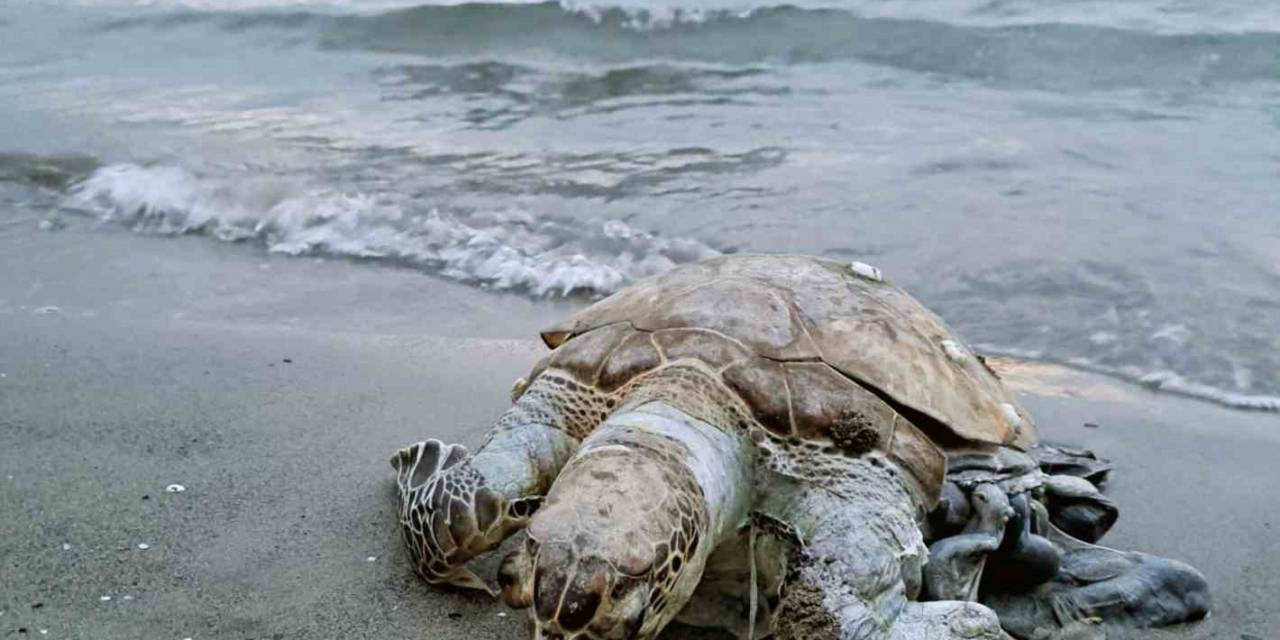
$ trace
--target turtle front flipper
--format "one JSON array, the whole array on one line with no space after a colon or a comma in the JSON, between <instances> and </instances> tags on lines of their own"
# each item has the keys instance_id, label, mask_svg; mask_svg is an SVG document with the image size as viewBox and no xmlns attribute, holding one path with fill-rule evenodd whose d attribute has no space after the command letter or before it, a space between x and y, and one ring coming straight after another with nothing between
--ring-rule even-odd
<instances>
[{"instance_id":1,"label":"turtle front flipper","mask_svg":"<svg viewBox=\"0 0 1280 640\"><path fill-rule=\"evenodd\" d=\"M481 579L462 564L486 549L492 539L500 541L503 535L499 514L502 504L501 497L483 483L483 478L469 462L467 448L431 439L402 448L392 455L391 464L396 469L402 532L410 558L417 572L429 582L450 584L460 587L492 592Z\"/></svg>"},{"instance_id":2,"label":"turtle front flipper","mask_svg":"<svg viewBox=\"0 0 1280 640\"><path fill-rule=\"evenodd\" d=\"M603 417L588 413L564 400L572 395L556 371L547 371L538 376L494 426L481 448L473 454L464 447L431 439L405 447L392 454L391 463L396 472L401 530L413 567L428 583L495 592L465 565L469 560L500 545L508 537L525 526L557 474L579 445L579 434L592 430Z\"/></svg>"}]
</instances>

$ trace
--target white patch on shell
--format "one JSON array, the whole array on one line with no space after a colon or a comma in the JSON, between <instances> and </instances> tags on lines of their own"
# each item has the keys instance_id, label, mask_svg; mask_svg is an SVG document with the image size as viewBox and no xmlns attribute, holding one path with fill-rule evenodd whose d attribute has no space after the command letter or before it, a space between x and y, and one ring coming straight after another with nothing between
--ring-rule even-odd
<instances>
[{"instance_id":1,"label":"white patch on shell","mask_svg":"<svg viewBox=\"0 0 1280 640\"><path fill-rule=\"evenodd\" d=\"M1012 427L1017 428L1021 426L1023 421L1021 416L1015 407L1009 403L1003 403L1001 407L1004 414L1009 423Z\"/></svg>"},{"instance_id":2,"label":"white patch on shell","mask_svg":"<svg viewBox=\"0 0 1280 640\"><path fill-rule=\"evenodd\" d=\"M960 363L966 362L971 358L971 354L968 348L962 344L953 340L947 339L940 342L941 346L948 357L953 361Z\"/></svg>"},{"instance_id":3,"label":"white patch on shell","mask_svg":"<svg viewBox=\"0 0 1280 640\"><path fill-rule=\"evenodd\" d=\"M866 263L855 261L850 263L850 268L853 273L867 279L879 282L883 281L882 273L880 269Z\"/></svg>"}]
</instances>

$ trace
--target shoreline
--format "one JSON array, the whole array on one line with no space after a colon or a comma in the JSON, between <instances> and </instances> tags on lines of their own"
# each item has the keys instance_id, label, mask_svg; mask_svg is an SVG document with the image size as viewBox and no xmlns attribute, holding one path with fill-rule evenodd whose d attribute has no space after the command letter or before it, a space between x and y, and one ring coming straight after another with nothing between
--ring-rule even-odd
<instances>
[{"instance_id":1,"label":"shoreline","mask_svg":"<svg viewBox=\"0 0 1280 640\"><path fill-rule=\"evenodd\" d=\"M543 352L535 330L563 314L568 305L478 290L413 271L251 253L190 237L157 241L119 230L35 232L34 222L0 229L0 413L0 513L0 552L8 565L0 578L0 634L86 638L524 638L520 615L484 598L431 590L410 573L395 529L389 455L396 447L428 436L474 446L506 405L509 385ZM997 366L1038 420L1044 440L1092 448L1117 464L1107 491L1120 507L1120 520L1103 543L1181 559L1205 572L1214 590L1215 614L1205 623L1144 635L1159 638L1280 638L1280 550L1273 545L1280 527L1279 415L1228 409L1049 364L1001 359ZM703 634L676 627L662 637L680 640ZM182 493L164 492L172 482L185 485Z\"/></svg>"}]
</instances>

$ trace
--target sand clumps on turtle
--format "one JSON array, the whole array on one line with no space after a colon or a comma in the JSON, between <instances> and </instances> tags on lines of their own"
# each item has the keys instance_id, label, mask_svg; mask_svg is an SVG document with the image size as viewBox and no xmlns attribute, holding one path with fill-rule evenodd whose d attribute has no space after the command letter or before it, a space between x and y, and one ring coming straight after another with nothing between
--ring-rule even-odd
<instances>
[{"instance_id":1,"label":"sand clumps on turtle","mask_svg":"<svg viewBox=\"0 0 1280 640\"><path fill-rule=\"evenodd\" d=\"M513 402L476 452L428 439L395 452L402 532L413 568L429 582L494 592L466 563L523 528L525 541L501 563L496 582L507 605L529 609L535 639L649 640L672 621L723 628L741 638L853 639L1048 638L1094 629L1162 626L1202 618L1209 609L1207 586L1197 571L1176 561L1096 546L1118 513L1097 488L1110 467L1087 452L1042 446L1033 421L992 372L939 318L870 267L799 256L726 256L680 267L635 284L541 333L552 352L513 388Z\"/></svg>"}]
</instances>

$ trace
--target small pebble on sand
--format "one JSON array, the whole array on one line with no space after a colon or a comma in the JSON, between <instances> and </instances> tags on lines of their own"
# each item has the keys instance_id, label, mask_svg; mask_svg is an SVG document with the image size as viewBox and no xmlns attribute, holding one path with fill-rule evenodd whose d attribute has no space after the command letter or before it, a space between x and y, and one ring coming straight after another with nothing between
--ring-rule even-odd
<instances>
[{"instance_id":1,"label":"small pebble on sand","mask_svg":"<svg viewBox=\"0 0 1280 640\"><path fill-rule=\"evenodd\" d=\"M100 597L100 601L105 602L109 601L113 598L109 595L105 595Z\"/></svg>"},{"instance_id":2,"label":"small pebble on sand","mask_svg":"<svg viewBox=\"0 0 1280 640\"><path fill-rule=\"evenodd\" d=\"M126 601L130 601L133 600L133 596L130 595L126 595L122 597L122 600Z\"/></svg>"},{"instance_id":3,"label":"small pebble on sand","mask_svg":"<svg viewBox=\"0 0 1280 640\"><path fill-rule=\"evenodd\" d=\"M374 562L378 559L377 558L376 556L368 556L366 559L367 562Z\"/></svg>"},{"instance_id":4,"label":"small pebble on sand","mask_svg":"<svg viewBox=\"0 0 1280 640\"><path fill-rule=\"evenodd\" d=\"M503 618L507 617L507 613L505 612L498 612L498 614L497 614L499 618Z\"/></svg>"},{"instance_id":5,"label":"small pebble on sand","mask_svg":"<svg viewBox=\"0 0 1280 640\"><path fill-rule=\"evenodd\" d=\"M178 493L183 492L187 489L183 485L174 483L166 486L165 491L171 493Z\"/></svg>"},{"instance_id":6,"label":"small pebble on sand","mask_svg":"<svg viewBox=\"0 0 1280 640\"><path fill-rule=\"evenodd\" d=\"M68 543L63 543L61 548L65 551L69 551L71 549L71 545Z\"/></svg>"},{"instance_id":7,"label":"small pebble on sand","mask_svg":"<svg viewBox=\"0 0 1280 640\"><path fill-rule=\"evenodd\" d=\"M150 545L146 543L139 543L136 547L140 550L146 550L150 548Z\"/></svg>"}]
</instances>

